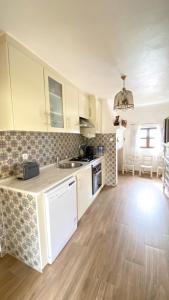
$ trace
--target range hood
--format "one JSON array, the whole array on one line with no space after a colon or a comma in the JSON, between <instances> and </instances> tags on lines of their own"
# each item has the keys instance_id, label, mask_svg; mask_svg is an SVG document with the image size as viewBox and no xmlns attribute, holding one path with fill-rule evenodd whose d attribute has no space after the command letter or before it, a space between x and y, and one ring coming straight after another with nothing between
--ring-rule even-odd
<instances>
[{"instance_id":1,"label":"range hood","mask_svg":"<svg viewBox=\"0 0 169 300\"><path fill-rule=\"evenodd\" d=\"M94 124L93 126L92 122L85 118L80 117L79 120L80 128L94 128Z\"/></svg>"}]
</instances>

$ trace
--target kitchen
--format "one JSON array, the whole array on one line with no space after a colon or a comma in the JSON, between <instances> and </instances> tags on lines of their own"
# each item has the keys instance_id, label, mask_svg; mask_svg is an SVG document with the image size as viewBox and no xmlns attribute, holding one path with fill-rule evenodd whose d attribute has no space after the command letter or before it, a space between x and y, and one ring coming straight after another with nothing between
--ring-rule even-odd
<instances>
[{"instance_id":1,"label":"kitchen","mask_svg":"<svg viewBox=\"0 0 169 300\"><path fill-rule=\"evenodd\" d=\"M2 221L1 244L1 257L7 253L14 256L35 269L42 272L47 263L52 263L71 237L77 227L77 223L102 189L106 182L116 186L116 175L113 179L108 177L116 168L115 147L116 141L115 134L104 135L100 133L101 123L101 101L93 96L89 97L77 89L19 43L4 32L1 36L1 63L7 62L3 66L1 76L6 82L6 98L1 96L1 139L3 160L1 166L1 217ZM59 207L52 207L54 200L58 198L62 199ZM90 140L90 145L85 144L89 134L94 140L94 145ZM42 93L43 85L43 73L45 82L44 89L47 97ZM61 235L57 232L57 228L62 228ZM73 207L68 206L71 198ZM109 166L112 159L113 163L111 170ZM25 88L28 92L25 98ZM63 215L68 211L70 215ZM61 223L56 223L58 218ZM44 107L44 113L40 112ZM109 168L106 172L106 164ZM103 151L106 147L105 156ZM94 137L97 132L97 138Z\"/></svg>"},{"instance_id":2,"label":"kitchen","mask_svg":"<svg viewBox=\"0 0 169 300\"><path fill-rule=\"evenodd\" d=\"M169 209L168 203L169 191L169 98L167 74L169 65L168 55L168 3L164 0L160 3L127 1L96 1L83 3L75 0L69 5L65 0L33 1L15 1L15 5L8 0L0 2L0 299L23 299L79 300L110 299L169 299L168 247ZM143 158L150 158L149 163L144 163Z\"/></svg>"}]
</instances>

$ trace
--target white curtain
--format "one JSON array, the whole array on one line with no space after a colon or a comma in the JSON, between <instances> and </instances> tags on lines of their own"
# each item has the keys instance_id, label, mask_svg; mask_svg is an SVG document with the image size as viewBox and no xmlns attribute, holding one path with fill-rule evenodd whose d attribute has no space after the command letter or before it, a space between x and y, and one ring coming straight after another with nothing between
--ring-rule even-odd
<instances>
[{"instance_id":1,"label":"white curtain","mask_svg":"<svg viewBox=\"0 0 169 300\"><path fill-rule=\"evenodd\" d=\"M157 161L158 157L162 155L163 147L162 148L162 143L161 126L158 124L129 124L126 130L125 136L124 155L124 156L123 160L127 160L127 156L130 155L137 156L141 158L144 155L149 155L153 156L154 162L154 167L155 169L157 165ZM157 133L155 139L155 147L151 149L146 149L140 148L139 142L140 134L140 128L144 128L142 127L156 127L157 129Z\"/></svg>"},{"instance_id":2,"label":"white curtain","mask_svg":"<svg viewBox=\"0 0 169 300\"><path fill-rule=\"evenodd\" d=\"M128 126L126 131L125 134L125 140L124 155L126 156L130 155L134 155L134 157L137 153L136 152L137 146L136 148L137 137L136 139L139 126L136 124L132 124Z\"/></svg>"}]
</instances>

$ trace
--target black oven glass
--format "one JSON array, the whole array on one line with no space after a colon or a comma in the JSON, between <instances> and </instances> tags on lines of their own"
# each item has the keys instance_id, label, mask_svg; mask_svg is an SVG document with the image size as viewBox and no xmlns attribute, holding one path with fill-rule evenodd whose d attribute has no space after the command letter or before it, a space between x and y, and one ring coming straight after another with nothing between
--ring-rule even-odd
<instances>
[{"instance_id":1,"label":"black oven glass","mask_svg":"<svg viewBox=\"0 0 169 300\"><path fill-rule=\"evenodd\" d=\"M101 186L102 184L102 176L101 163L100 163L97 165L92 167L92 194L94 195Z\"/></svg>"}]
</instances>

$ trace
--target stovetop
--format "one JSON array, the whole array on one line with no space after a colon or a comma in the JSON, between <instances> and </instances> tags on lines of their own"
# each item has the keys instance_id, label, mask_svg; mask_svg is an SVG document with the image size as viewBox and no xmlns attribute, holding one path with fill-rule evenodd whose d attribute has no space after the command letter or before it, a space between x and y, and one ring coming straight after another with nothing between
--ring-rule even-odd
<instances>
[{"instance_id":1,"label":"stovetop","mask_svg":"<svg viewBox=\"0 0 169 300\"><path fill-rule=\"evenodd\" d=\"M89 157L82 157L84 158L80 157L76 157L69 160L71 161L76 161L89 162L97 158L96 156L91 156Z\"/></svg>"}]
</instances>

